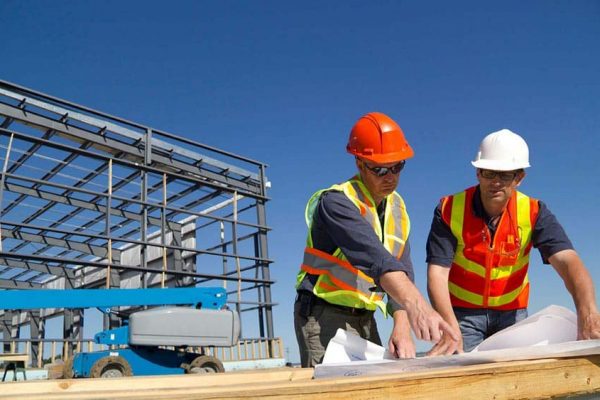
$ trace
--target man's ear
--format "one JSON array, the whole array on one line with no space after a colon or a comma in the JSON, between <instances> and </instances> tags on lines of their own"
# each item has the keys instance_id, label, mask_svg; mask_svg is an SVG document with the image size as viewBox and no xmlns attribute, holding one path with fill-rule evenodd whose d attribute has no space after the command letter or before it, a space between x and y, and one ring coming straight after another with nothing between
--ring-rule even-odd
<instances>
[{"instance_id":1,"label":"man's ear","mask_svg":"<svg viewBox=\"0 0 600 400\"><path fill-rule=\"evenodd\" d=\"M526 175L526 174L525 170L523 170L519 172L517 176L517 183L516 185L517 187L520 186L520 185L524 179Z\"/></svg>"},{"instance_id":2,"label":"man's ear","mask_svg":"<svg viewBox=\"0 0 600 400\"><path fill-rule=\"evenodd\" d=\"M357 157L355 157L355 162L356 166L359 171L362 171L362 164L361 160Z\"/></svg>"}]
</instances>

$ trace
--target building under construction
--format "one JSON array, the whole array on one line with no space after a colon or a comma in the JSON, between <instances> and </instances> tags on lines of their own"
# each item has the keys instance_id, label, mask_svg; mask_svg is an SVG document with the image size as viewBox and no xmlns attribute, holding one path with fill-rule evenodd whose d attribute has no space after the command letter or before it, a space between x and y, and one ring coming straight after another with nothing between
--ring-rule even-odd
<instances>
[{"instance_id":1,"label":"building under construction","mask_svg":"<svg viewBox=\"0 0 600 400\"><path fill-rule=\"evenodd\" d=\"M10 83L0 80L0 160L1 164L0 201L1 209L0 288L7 290L21 289L144 288L217 286L226 288L229 307L238 311L241 322L241 345L225 356L236 359L281 357L281 344L274 338L271 290L267 237L266 209L268 181L265 174L265 164ZM80 349L84 341L83 328L93 315L85 309L1 310L4 352L27 351L32 364L41 364L42 359L64 357ZM63 338L46 338L45 325L55 317L62 322ZM103 327L109 330L122 322L113 312L103 315ZM130 308L119 308L119 314L135 311Z\"/></svg>"}]
</instances>

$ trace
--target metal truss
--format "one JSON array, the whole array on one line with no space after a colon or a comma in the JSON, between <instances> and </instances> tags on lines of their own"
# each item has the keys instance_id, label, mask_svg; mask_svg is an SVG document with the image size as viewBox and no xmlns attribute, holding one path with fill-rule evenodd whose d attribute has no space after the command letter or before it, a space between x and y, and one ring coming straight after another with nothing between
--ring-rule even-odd
<instances>
[{"instance_id":1,"label":"metal truss","mask_svg":"<svg viewBox=\"0 0 600 400\"><path fill-rule=\"evenodd\" d=\"M266 209L268 180L265 175L266 164L104 113L0 80L0 208L0 289L121 287L136 288L192 286L225 286L229 294L229 303L241 313L243 330L254 336L273 338L272 299L267 240Z\"/></svg>"}]
</instances>

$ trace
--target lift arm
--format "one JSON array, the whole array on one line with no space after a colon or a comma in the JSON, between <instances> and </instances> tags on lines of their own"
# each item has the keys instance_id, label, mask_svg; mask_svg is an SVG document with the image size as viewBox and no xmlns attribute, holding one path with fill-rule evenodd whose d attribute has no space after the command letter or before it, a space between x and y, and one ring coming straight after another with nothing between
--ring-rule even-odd
<instances>
[{"instance_id":1,"label":"lift arm","mask_svg":"<svg viewBox=\"0 0 600 400\"><path fill-rule=\"evenodd\" d=\"M3 310L17 310L51 308L108 308L120 306L147 306L170 305L190 305L195 308L220 309L225 306L227 296L224 288L214 287L194 287L190 288L136 289L57 289L13 290L0 290L0 305Z\"/></svg>"}]
</instances>

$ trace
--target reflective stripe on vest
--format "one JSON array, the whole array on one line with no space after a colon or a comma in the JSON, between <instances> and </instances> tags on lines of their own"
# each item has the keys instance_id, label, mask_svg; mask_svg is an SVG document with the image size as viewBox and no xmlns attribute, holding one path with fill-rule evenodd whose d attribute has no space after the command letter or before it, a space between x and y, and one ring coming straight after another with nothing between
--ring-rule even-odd
<instances>
[{"instance_id":1,"label":"reflective stripe on vest","mask_svg":"<svg viewBox=\"0 0 600 400\"><path fill-rule=\"evenodd\" d=\"M362 272L354 267L348 262L340 259L322 251L312 248L306 248L302 265L302 270L314 275L327 275L332 282L340 289L344 290L355 291L366 298L370 298L373 293L370 289L374 287L373 280Z\"/></svg>"},{"instance_id":2,"label":"reflective stripe on vest","mask_svg":"<svg viewBox=\"0 0 600 400\"><path fill-rule=\"evenodd\" d=\"M341 191L351 200L365 220L373 227L374 231L386 249L395 257L400 258L409 234L410 224L403 200L400 195L394 192L387 197L384 221L385 230L383 234L374 201L363 183L356 176L346 182L315 193L308 202L305 216L309 230L303 263L297 281L299 285L306 273L319 276L313 291L316 296L323 298L334 304L373 310L378 306L386 313L381 293L371 291L375 286L373 279L357 268L351 265L338 247L332 255L313 248L311 233L312 218L321 195L324 191L331 190Z\"/></svg>"},{"instance_id":3,"label":"reflective stripe on vest","mask_svg":"<svg viewBox=\"0 0 600 400\"><path fill-rule=\"evenodd\" d=\"M531 247L532 223L537 218L538 202L519 192L515 191L500 219L493 242L490 243L489 231L483 220L474 216L472 205L473 197L476 188L472 187L463 192L444 198L442 216L449 225L453 235L457 240L457 246L449 278L449 289L453 306L477 308L514 309L526 307L528 302L529 284L527 272ZM443 211L451 203L450 215Z\"/></svg>"},{"instance_id":4,"label":"reflective stripe on vest","mask_svg":"<svg viewBox=\"0 0 600 400\"><path fill-rule=\"evenodd\" d=\"M395 191L386 197L386 205L384 221L385 232L383 237L378 213L371 196L364 184L356 176L353 179L341 185L333 185L332 189L341 189L346 195L357 207L362 215L373 228L379 239L390 253L397 258L401 257L410 228L410 223L402 197Z\"/></svg>"}]
</instances>

